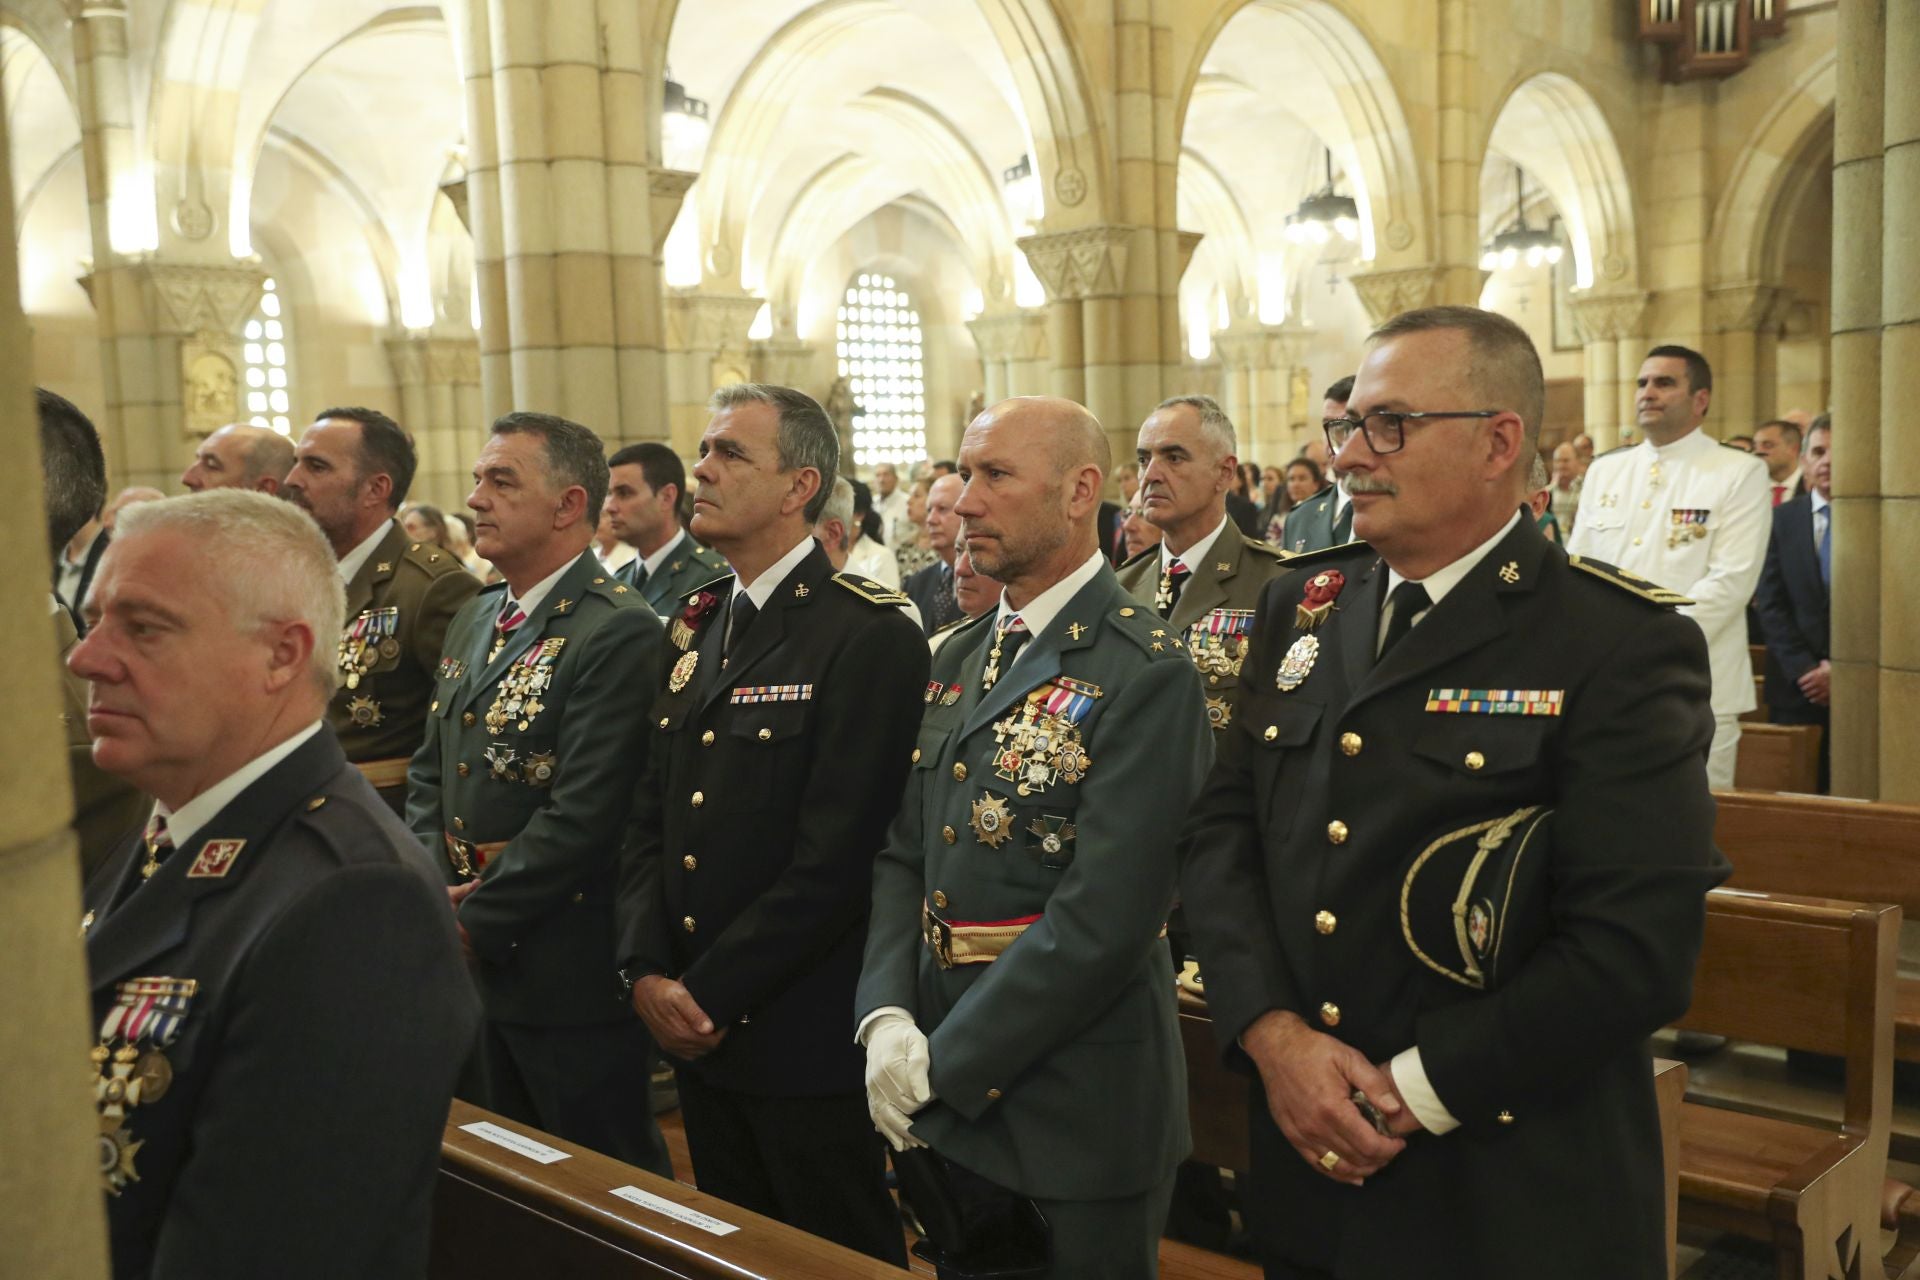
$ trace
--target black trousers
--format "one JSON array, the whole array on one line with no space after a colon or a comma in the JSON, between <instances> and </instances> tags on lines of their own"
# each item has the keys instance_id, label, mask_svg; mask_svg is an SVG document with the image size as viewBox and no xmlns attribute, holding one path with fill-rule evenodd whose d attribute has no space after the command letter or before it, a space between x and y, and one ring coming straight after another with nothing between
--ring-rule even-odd
<instances>
[{"instance_id":1,"label":"black trousers","mask_svg":"<svg viewBox=\"0 0 1920 1280\"><path fill-rule=\"evenodd\" d=\"M874 1129L863 1093L812 1097L776 1097L742 1093L710 1086L694 1070L677 1071L683 1121L698 1190L894 1265L907 1266L902 1222L886 1186L884 1142Z\"/></svg>"},{"instance_id":2,"label":"black trousers","mask_svg":"<svg viewBox=\"0 0 1920 1280\"><path fill-rule=\"evenodd\" d=\"M648 1059L653 1044L638 1017L626 1021L580 1026L532 1026L486 1021L481 1034L478 1103L486 1109L666 1178L673 1176L669 1155L651 1107Z\"/></svg>"}]
</instances>

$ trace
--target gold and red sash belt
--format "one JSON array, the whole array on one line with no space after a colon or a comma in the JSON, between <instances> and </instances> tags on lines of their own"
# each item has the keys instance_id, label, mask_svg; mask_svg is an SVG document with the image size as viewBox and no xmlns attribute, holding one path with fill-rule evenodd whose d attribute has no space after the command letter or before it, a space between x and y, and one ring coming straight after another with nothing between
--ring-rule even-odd
<instances>
[{"instance_id":1,"label":"gold and red sash belt","mask_svg":"<svg viewBox=\"0 0 1920 1280\"><path fill-rule=\"evenodd\" d=\"M992 922L948 921L935 914L931 906L923 901L922 926L924 941L937 964L944 969L959 965L989 963L999 956L1034 923L1042 918L1039 914Z\"/></svg>"},{"instance_id":2,"label":"gold and red sash belt","mask_svg":"<svg viewBox=\"0 0 1920 1280\"><path fill-rule=\"evenodd\" d=\"M356 767L370 784L378 790L406 785L410 757L396 757L387 759L354 763Z\"/></svg>"},{"instance_id":3,"label":"gold and red sash belt","mask_svg":"<svg viewBox=\"0 0 1920 1280\"><path fill-rule=\"evenodd\" d=\"M477 876L491 858L507 845L508 841L486 842L479 843L467 841L448 832L443 832L449 862L456 873L468 877Z\"/></svg>"}]
</instances>

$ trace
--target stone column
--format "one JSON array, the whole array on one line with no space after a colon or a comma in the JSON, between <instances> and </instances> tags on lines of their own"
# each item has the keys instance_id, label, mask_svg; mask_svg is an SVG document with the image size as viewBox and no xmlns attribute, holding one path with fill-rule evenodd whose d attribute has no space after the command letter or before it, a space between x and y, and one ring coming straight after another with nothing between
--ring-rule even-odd
<instances>
[{"instance_id":1,"label":"stone column","mask_svg":"<svg viewBox=\"0 0 1920 1280\"><path fill-rule=\"evenodd\" d=\"M1252 323L1233 326L1214 334L1214 344L1223 375L1224 406L1235 423L1241 460L1280 466L1297 453L1291 399L1293 372L1313 331L1301 325L1264 325Z\"/></svg>"},{"instance_id":2,"label":"stone column","mask_svg":"<svg viewBox=\"0 0 1920 1280\"><path fill-rule=\"evenodd\" d=\"M1912 2L1885 4L1883 199L1879 445L1881 472L1877 580L1882 612L1880 631L1880 801L1920 804L1920 722L1920 594L1911 581L1911 555L1920 545L1920 430L1914 423L1914 371L1920 368L1920 191L1920 89L1913 72L1920 63L1920 12ZM1834 573L1836 590L1875 590L1850 556L1845 560L1836 537ZM1836 242L1855 233L1855 225L1836 220ZM1861 448L1843 425L1842 449Z\"/></svg>"},{"instance_id":3,"label":"stone column","mask_svg":"<svg viewBox=\"0 0 1920 1280\"><path fill-rule=\"evenodd\" d=\"M17 607L0 613L0 643L14 659L7 694L9 747L0 778L0 808L8 817L0 833L0 971L10 976L0 989L0 1130L8 1153L0 1162L0 1235L7 1273L42 1280L104 1280L109 1270L103 1202L94 1154L98 1130L85 1055L92 1040L86 1014L88 986L80 934L80 881L53 630L45 602L50 571L44 510L28 331L20 308L17 258L0 253L0 414L15 427L0 433L0 465L14 480L12 500L0 505L0 537L13 552L0 560L0 582ZM14 244L12 175L0 164L0 242ZM0 156L7 153L4 113L0 113Z\"/></svg>"},{"instance_id":4,"label":"stone column","mask_svg":"<svg viewBox=\"0 0 1920 1280\"><path fill-rule=\"evenodd\" d=\"M1129 344L1125 322L1130 312L1137 318L1143 298L1127 295L1129 256L1144 230L1138 227L1096 226L1031 235L1017 242L1048 292L1048 339L1053 358L1053 393L1086 404L1106 429L1118 457L1130 455L1138 423L1129 423L1137 396L1129 397L1129 370L1139 362L1153 365L1153 402L1157 402L1160 385L1157 342Z\"/></svg>"},{"instance_id":5,"label":"stone column","mask_svg":"<svg viewBox=\"0 0 1920 1280\"><path fill-rule=\"evenodd\" d=\"M1038 308L1024 308L985 314L967 322L982 361L985 385L982 392L988 405L1011 396L1046 394L1050 392L1048 312Z\"/></svg>"},{"instance_id":6,"label":"stone column","mask_svg":"<svg viewBox=\"0 0 1920 1280\"><path fill-rule=\"evenodd\" d=\"M1905 559L1893 557L1883 579L1881 553L1882 433L1883 145L1890 104L1887 73L1894 50L1889 43L1889 11L1908 7L1879 0L1854 0L1838 8L1832 291L1832 411L1836 427L1831 628L1833 675L1831 730L1832 790L1837 794L1872 799L1882 798L1882 602L1888 580L1895 600L1909 591L1900 578ZM1910 68L1902 68L1894 80L1909 94ZM1920 713L1920 705L1910 703L1887 718ZM1891 758L1911 771L1913 756ZM1893 204L1894 192L1884 192L1885 204Z\"/></svg>"},{"instance_id":7,"label":"stone column","mask_svg":"<svg viewBox=\"0 0 1920 1280\"><path fill-rule=\"evenodd\" d=\"M1599 452L1619 445L1623 428L1634 420L1633 401L1638 368L1643 356L1642 334L1650 295L1637 292L1594 294L1576 297L1572 303L1575 320L1584 340L1584 426Z\"/></svg>"},{"instance_id":8,"label":"stone column","mask_svg":"<svg viewBox=\"0 0 1920 1280\"><path fill-rule=\"evenodd\" d=\"M1709 320L1720 335L1718 357L1714 363L1714 411L1708 424L1721 436L1750 433L1759 422L1775 416L1777 392L1777 359L1780 331L1793 295L1781 287L1760 283L1715 287L1709 294Z\"/></svg>"},{"instance_id":9,"label":"stone column","mask_svg":"<svg viewBox=\"0 0 1920 1280\"><path fill-rule=\"evenodd\" d=\"M1484 156L1477 94L1481 76L1474 47L1473 0L1440 0L1438 66L1437 273L1430 292L1433 304L1478 305L1484 279L1478 267L1480 177Z\"/></svg>"},{"instance_id":10,"label":"stone column","mask_svg":"<svg viewBox=\"0 0 1920 1280\"><path fill-rule=\"evenodd\" d=\"M684 457L693 457L708 417L705 406L712 391L721 386L751 380L752 356L747 334L762 302L753 295L672 291L667 300L669 444Z\"/></svg>"},{"instance_id":11,"label":"stone column","mask_svg":"<svg viewBox=\"0 0 1920 1280\"><path fill-rule=\"evenodd\" d=\"M479 344L476 336L400 335L390 337L385 344L400 392L402 407L401 424L413 437L419 464L408 500L426 502L446 510L460 510L471 487L471 467L486 439L489 423L482 404Z\"/></svg>"},{"instance_id":12,"label":"stone column","mask_svg":"<svg viewBox=\"0 0 1920 1280\"><path fill-rule=\"evenodd\" d=\"M99 262L108 260L101 250L111 248L116 183L124 182L134 169L134 141L130 82L128 72L128 22L125 0L91 0L78 7L72 28L75 81L82 127L82 148L92 239ZM118 201L133 199L134 193L120 192Z\"/></svg>"}]
</instances>

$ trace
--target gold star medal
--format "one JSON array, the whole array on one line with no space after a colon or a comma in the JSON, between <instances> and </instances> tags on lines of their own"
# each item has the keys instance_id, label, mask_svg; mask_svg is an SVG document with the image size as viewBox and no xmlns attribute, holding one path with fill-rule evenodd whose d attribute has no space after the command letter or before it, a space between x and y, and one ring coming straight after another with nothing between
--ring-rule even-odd
<instances>
[{"instance_id":1,"label":"gold star medal","mask_svg":"<svg viewBox=\"0 0 1920 1280\"><path fill-rule=\"evenodd\" d=\"M970 825L980 842L997 849L1013 835L1011 814L1005 798L991 793L987 793L972 804Z\"/></svg>"},{"instance_id":2,"label":"gold star medal","mask_svg":"<svg viewBox=\"0 0 1920 1280\"><path fill-rule=\"evenodd\" d=\"M377 726L382 722L383 714L379 703L369 695L360 695L350 699L347 705L347 710L350 720L355 726L365 728Z\"/></svg>"}]
</instances>

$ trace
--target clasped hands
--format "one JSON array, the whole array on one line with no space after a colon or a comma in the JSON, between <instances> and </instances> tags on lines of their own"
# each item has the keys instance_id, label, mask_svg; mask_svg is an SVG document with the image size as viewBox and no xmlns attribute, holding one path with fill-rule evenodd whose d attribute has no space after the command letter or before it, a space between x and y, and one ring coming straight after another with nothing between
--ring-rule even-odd
<instances>
[{"instance_id":1,"label":"clasped hands","mask_svg":"<svg viewBox=\"0 0 1920 1280\"><path fill-rule=\"evenodd\" d=\"M910 1117L931 1101L929 1042L910 1016L897 1011L879 1014L867 1027L865 1080L870 1114L877 1129L896 1151L928 1145L910 1132Z\"/></svg>"},{"instance_id":2,"label":"clasped hands","mask_svg":"<svg viewBox=\"0 0 1920 1280\"><path fill-rule=\"evenodd\" d=\"M1357 1187L1406 1149L1404 1136L1422 1126L1401 1101L1388 1071L1340 1040L1312 1030L1294 1013L1274 1009L1256 1019L1240 1037L1241 1045L1258 1067L1271 1116L1291 1145L1318 1172L1335 1181ZM1394 1137L1379 1133L1351 1099L1357 1088L1381 1113Z\"/></svg>"}]
</instances>

